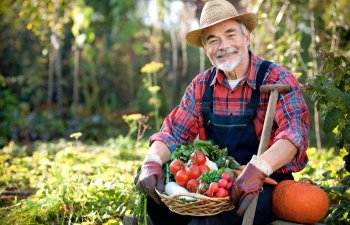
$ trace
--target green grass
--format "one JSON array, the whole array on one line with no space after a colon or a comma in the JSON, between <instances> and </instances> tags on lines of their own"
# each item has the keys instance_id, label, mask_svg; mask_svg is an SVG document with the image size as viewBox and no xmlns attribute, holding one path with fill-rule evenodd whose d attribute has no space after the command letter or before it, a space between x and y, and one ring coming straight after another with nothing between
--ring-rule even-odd
<instances>
[{"instance_id":1,"label":"green grass","mask_svg":"<svg viewBox=\"0 0 350 225\"><path fill-rule=\"evenodd\" d=\"M35 143L30 149L12 144L1 150L0 155L0 190L7 188L27 189L32 188L37 190L36 194L24 200L9 202L1 202L0 215L1 215L0 224L6 225L21 224L120 224L123 216L131 214L139 201L138 196L132 189L135 173L147 150L146 145L136 150L132 146L133 140L119 139L110 140L104 145L85 145L79 142L70 142L62 140L54 143Z\"/></svg>"}]
</instances>

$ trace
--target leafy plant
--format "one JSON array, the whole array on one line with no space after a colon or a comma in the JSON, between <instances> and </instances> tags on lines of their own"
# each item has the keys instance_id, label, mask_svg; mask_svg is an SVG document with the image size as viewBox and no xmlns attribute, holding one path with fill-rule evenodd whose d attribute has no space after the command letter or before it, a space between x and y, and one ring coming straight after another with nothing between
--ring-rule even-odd
<instances>
[{"instance_id":1,"label":"leafy plant","mask_svg":"<svg viewBox=\"0 0 350 225\"><path fill-rule=\"evenodd\" d=\"M350 106L350 63L348 59L343 56L336 56L332 53L320 52L319 55L323 62L323 72L308 81L306 85L308 91L312 96L312 100L317 104L318 110L322 112L323 130L328 133L334 132L338 141L339 148L346 148L350 153L350 122L349 118Z\"/></svg>"},{"instance_id":2,"label":"leafy plant","mask_svg":"<svg viewBox=\"0 0 350 225\"><path fill-rule=\"evenodd\" d=\"M349 173L350 169L350 120L349 116L350 108L350 63L348 59L341 55L336 57L333 53L321 52L319 54L323 63L323 72L317 75L312 79L309 80L306 86L308 92L312 95L312 99L316 104L319 110L322 114L323 126L323 130L328 133L333 132L337 139L338 143L338 148L344 149L342 156L344 163L337 168L335 174L329 169L324 172L322 181L326 183L324 189L328 192L332 199L336 204L330 208L330 213L325 221L330 224L338 224L340 220L342 224L350 224L350 198L349 194L350 186L350 177Z\"/></svg>"}]
</instances>

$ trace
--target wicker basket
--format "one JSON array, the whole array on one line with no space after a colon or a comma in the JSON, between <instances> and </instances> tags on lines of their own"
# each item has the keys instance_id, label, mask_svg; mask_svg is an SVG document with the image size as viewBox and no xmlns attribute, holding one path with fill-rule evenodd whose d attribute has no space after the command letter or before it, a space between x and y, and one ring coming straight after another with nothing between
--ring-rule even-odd
<instances>
[{"instance_id":1,"label":"wicker basket","mask_svg":"<svg viewBox=\"0 0 350 225\"><path fill-rule=\"evenodd\" d=\"M163 194L156 190L157 193L160 197L162 201L170 210L174 212L182 215L199 216L208 216L217 214L226 211L228 211L234 208L234 206L231 201L229 197L221 198L211 198L200 194L192 193L184 195L185 194L170 196ZM180 196L189 196L195 199L192 201L184 201Z\"/></svg>"}]
</instances>

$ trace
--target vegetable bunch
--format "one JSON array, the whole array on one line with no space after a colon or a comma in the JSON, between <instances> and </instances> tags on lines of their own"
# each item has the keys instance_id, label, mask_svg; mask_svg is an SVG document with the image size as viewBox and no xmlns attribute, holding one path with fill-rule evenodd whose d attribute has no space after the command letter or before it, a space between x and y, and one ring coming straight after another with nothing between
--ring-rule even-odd
<instances>
[{"instance_id":1,"label":"vegetable bunch","mask_svg":"<svg viewBox=\"0 0 350 225\"><path fill-rule=\"evenodd\" d=\"M239 169L240 165L231 157L228 156L227 149L221 149L210 141L204 141L196 140L191 144L181 146L172 153L171 162L169 162L165 173L167 178L167 182L166 191L168 195L181 194L186 194L185 192L199 193L211 197L227 197L234 181L234 169Z\"/></svg>"}]
</instances>

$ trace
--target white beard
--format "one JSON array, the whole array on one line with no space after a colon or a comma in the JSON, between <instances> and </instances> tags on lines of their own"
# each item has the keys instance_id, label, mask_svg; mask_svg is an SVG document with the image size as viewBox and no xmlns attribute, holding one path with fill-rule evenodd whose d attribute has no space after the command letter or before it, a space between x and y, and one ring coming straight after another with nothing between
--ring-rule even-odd
<instances>
[{"instance_id":1,"label":"white beard","mask_svg":"<svg viewBox=\"0 0 350 225\"><path fill-rule=\"evenodd\" d=\"M225 72L230 72L234 70L242 61L243 59L241 54L239 54L238 50L234 48L229 48L225 50L221 50L217 52L214 59L212 60L216 63L214 65L219 69ZM222 62L219 62L219 57L225 56L227 54L237 54L235 59L227 59Z\"/></svg>"},{"instance_id":2,"label":"white beard","mask_svg":"<svg viewBox=\"0 0 350 225\"><path fill-rule=\"evenodd\" d=\"M242 57L239 57L237 60L231 61L220 63L216 63L216 67L221 70L225 72L229 72L234 70L242 61Z\"/></svg>"}]
</instances>

